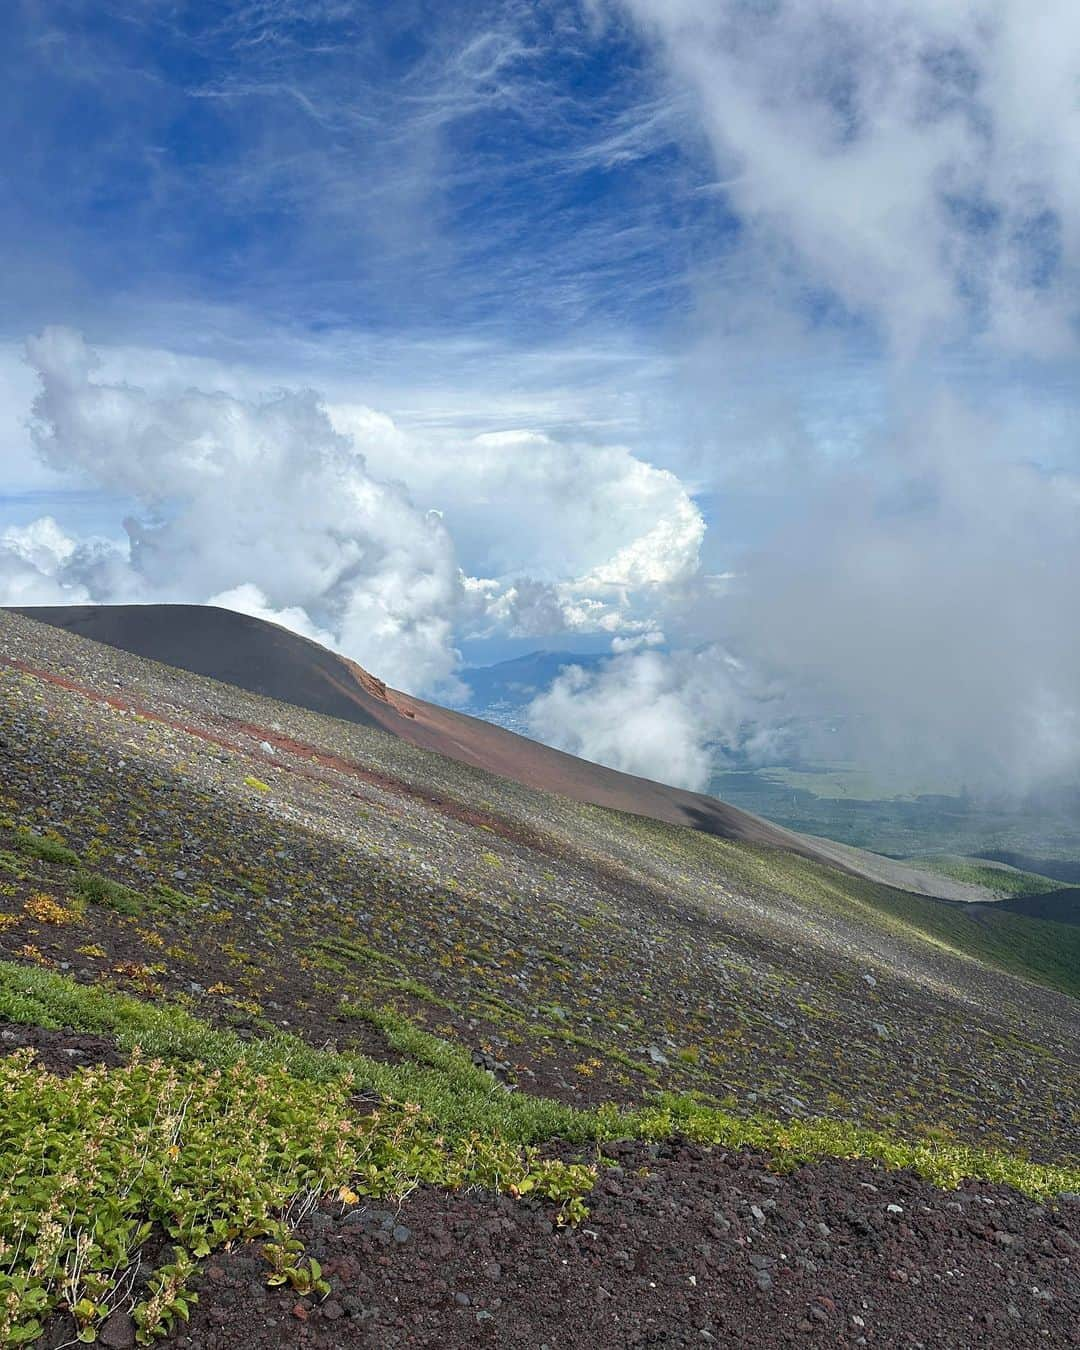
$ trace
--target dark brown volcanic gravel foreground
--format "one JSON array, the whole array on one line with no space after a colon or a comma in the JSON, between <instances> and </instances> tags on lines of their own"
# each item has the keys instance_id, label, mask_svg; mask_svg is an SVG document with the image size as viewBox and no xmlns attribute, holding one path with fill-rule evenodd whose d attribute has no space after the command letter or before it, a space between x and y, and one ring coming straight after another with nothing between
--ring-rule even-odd
<instances>
[{"instance_id":1,"label":"dark brown volcanic gravel foreground","mask_svg":"<svg viewBox=\"0 0 1080 1350\"><path fill-rule=\"evenodd\" d=\"M54 1074L67 1077L75 1068L102 1064L112 1068L127 1063L127 1056L118 1050L114 1040L97 1036L73 1032L69 1029L53 1030L28 1025L10 1025L5 1023L0 1028L0 1055L7 1055L17 1050L33 1047L36 1064Z\"/></svg>"},{"instance_id":2,"label":"dark brown volcanic gravel foreground","mask_svg":"<svg viewBox=\"0 0 1080 1350\"><path fill-rule=\"evenodd\" d=\"M199 1276L200 1301L189 1326L169 1343L201 1350L245 1350L249 1347L544 1347L705 1346L730 1343L750 1346L1011 1347L1080 1345L1080 1196L1046 1208L1003 1188L975 1184L957 1192L938 1191L909 1172L885 1173L865 1164L833 1162L775 1178L759 1155L706 1152L692 1146L609 1145L621 1167L605 1173L588 1218L576 1231L552 1228L549 1214L506 1198L419 1190L398 1207L319 1210L300 1227L309 1252L319 1259L334 1288L322 1303L268 1289L257 1245L212 1259ZM129 1344L123 1323L114 1321L105 1343Z\"/></svg>"}]
</instances>

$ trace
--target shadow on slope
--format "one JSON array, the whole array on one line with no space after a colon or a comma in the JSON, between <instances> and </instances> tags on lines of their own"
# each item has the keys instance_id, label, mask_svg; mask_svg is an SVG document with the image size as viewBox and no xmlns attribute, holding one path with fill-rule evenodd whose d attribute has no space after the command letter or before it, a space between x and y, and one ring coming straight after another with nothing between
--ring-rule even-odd
<instances>
[{"instance_id":1,"label":"shadow on slope","mask_svg":"<svg viewBox=\"0 0 1080 1350\"><path fill-rule=\"evenodd\" d=\"M1080 888L1074 887L1036 895L1018 896L1003 902L1001 908L1025 917L1041 919L1076 926L1080 925Z\"/></svg>"}]
</instances>

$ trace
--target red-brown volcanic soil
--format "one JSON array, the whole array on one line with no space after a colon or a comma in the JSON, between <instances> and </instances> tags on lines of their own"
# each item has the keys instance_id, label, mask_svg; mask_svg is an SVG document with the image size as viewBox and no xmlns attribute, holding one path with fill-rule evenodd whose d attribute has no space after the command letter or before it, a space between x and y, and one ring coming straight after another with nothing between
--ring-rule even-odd
<instances>
[{"instance_id":1,"label":"red-brown volcanic soil","mask_svg":"<svg viewBox=\"0 0 1080 1350\"><path fill-rule=\"evenodd\" d=\"M309 640L262 620L216 607L187 605L20 607L15 612L126 651L314 711L380 729L415 745L537 789L734 839L778 847L844 867L805 838L710 797L613 770L551 748L484 721L424 701L392 689L354 663Z\"/></svg>"}]
</instances>

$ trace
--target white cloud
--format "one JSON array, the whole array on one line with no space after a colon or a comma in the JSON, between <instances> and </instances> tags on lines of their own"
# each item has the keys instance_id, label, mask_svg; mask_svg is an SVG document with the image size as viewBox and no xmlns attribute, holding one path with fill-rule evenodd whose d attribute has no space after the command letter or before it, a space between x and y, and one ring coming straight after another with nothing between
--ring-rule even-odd
<instances>
[{"instance_id":1,"label":"white cloud","mask_svg":"<svg viewBox=\"0 0 1080 1350\"><path fill-rule=\"evenodd\" d=\"M684 583L697 573L701 545L705 534L705 524L700 511L679 484L678 489L664 514L647 530L620 548L607 560L593 567L576 584L581 591L627 590L650 590ZM664 474L674 488L677 483L671 475Z\"/></svg>"},{"instance_id":2,"label":"white cloud","mask_svg":"<svg viewBox=\"0 0 1080 1350\"><path fill-rule=\"evenodd\" d=\"M948 395L922 392L914 407L889 418L891 444L883 455L826 470L803 482L805 513L768 539L727 602L727 621L740 650L767 667L786 670L789 682L812 690L859 723L862 752L883 766L940 770L944 780L963 778L999 792L1030 787L1042 780L1073 774L1080 768L1080 644L1075 577L1080 574L1080 475L1017 462L1009 428Z\"/></svg>"},{"instance_id":3,"label":"white cloud","mask_svg":"<svg viewBox=\"0 0 1080 1350\"><path fill-rule=\"evenodd\" d=\"M5 604L24 605L81 603L89 599L88 591L77 583L64 584L55 577L73 556L76 546L50 517L43 517L24 528L9 527L0 534L0 596Z\"/></svg>"},{"instance_id":4,"label":"white cloud","mask_svg":"<svg viewBox=\"0 0 1080 1350\"><path fill-rule=\"evenodd\" d=\"M649 647L662 646L665 641L664 634L657 629L652 629L637 635L624 637L619 635L612 639L611 645L613 653L619 655Z\"/></svg>"},{"instance_id":5,"label":"white cloud","mask_svg":"<svg viewBox=\"0 0 1080 1350\"><path fill-rule=\"evenodd\" d=\"M691 607L663 624L670 641L718 637L757 668L781 676L802 709L851 713L865 754L885 765L1005 792L1080 772L1080 663L1074 579L1080 569L1080 479L1074 382L1080 207L1074 148L1080 131L1080 11L1061 0L1034 8L1017 0L904 0L885 6L846 0L613 0L648 35L677 99L691 94L712 152L719 194L739 222L723 265L701 271L697 340L684 365L686 432L701 447L697 470L713 493L715 527L704 547L702 568L733 574L712 599L700 588Z\"/></svg>"},{"instance_id":6,"label":"white cloud","mask_svg":"<svg viewBox=\"0 0 1080 1350\"><path fill-rule=\"evenodd\" d=\"M746 749L747 738L760 714L759 702L774 696L745 667L717 646L702 650L668 653L646 648L617 655L597 669L587 670L579 666L566 666L548 689L528 706L526 718L531 734L558 748L622 771L697 790L706 788L715 767L730 753Z\"/></svg>"},{"instance_id":7,"label":"white cloud","mask_svg":"<svg viewBox=\"0 0 1080 1350\"><path fill-rule=\"evenodd\" d=\"M673 473L645 461L623 446L558 441L539 430L513 429L447 441L401 431L388 418L365 407L333 405L329 414L338 431L365 438L369 462L384 475L403 478L415 499L435 503L459 546L464 568L477 574L468 582L473 631L501 629L513 635L543 637L564 632L637 632L654 624L658 608L696 575L706 525L687 488Z\"/></svg>"},{"instance_id":8,"label":"white cloud","mask_svg":"<svg viewBox=\"0 0 1080 1350\"><path fill-rule=\"evenodd\" d=\"M9 527L0 534L0 602L15 605L88 603L93 597L95 584L114 592L117 600L130 598L124 591L124 576L127 565L124 553L108 540L93 538L79 541L66 534L51 516L40 517L24 527Z\"/></svg>"},{"instance_id":9,"label":"white cloud","mask_svg":"<svg viewBox=\"0 0 1080 1350\"><path fill-rule=\"evenodd\" d=\"M25 527L8 527L0 537L0 547L17 559L46 573L52 573L70 561L76 550L76 542L65 534L53 518L46 516L38 519Z\"/></svg>"},{"instance_id":10,"label":"white cloud","mask_svg":"<svg viewBox=\"0 0 1080 1350\"><path fill-rule=\"evenodd\" d=\"M873 319L900 350L961 336L972 322L1005 344L1044 351L1071 347L1074 286L1080 241L1080 187L1075 172L1075 148L1080 130L1080 12L1070 0L1050 0L1034 9L1024 0L905 0L881 6L841 0L748 4L743 0L620 0L623 7L660 43L678 88L694 92L726 193L768 269L772 291L806 285L829 288L848 307Z\"/></svg>"},{"instance_id":11,"label":"white cloud","mask_svg":"<svg viewBox=\"0 0 1080 1350\"><path fill-rule=\"evenodd\" d=\"M452 543L438 519L415 508L402 488L373 478L355 444L334 432L316 395L307 391L255 399L193 389L153 394L133 384L98 380L96 356L72 330L52 329L28 343L28 354L42 381L35 407L35 443L44 461L58 471L74 474L138 503L138 515L124 522L130 541L130 558L78 550L36 563L60 585L80 584L94 599L205 600L226 593L284 618L303 631L321 633L394 684L430 688L451 677L456 661L451 625L461 590Z\"/></svg>"},{"instance_id":12,"label":"white cloud","mask_svg":"<svg viewBox=\"0 0 1080 1350\"><path fill-rule=\"evenodd\" d=\"M27 431L26 423L36 387L35 376L25 360L21 345L4 342L0 344L0 492L14 491L21 494L57 485L57 476L46 467L35 453Z\"/></svg>"},{"instance_id":13,"label":"white cloud","mask_svg":"<svg viewBox=\"0 0 1080 1350\"><path fill-rule=\"evenodd\" d=\"M463 565L475 575L505 579L524 575L551 583L575 583L582 593L658 588L679 583L695 570L705 524L685 485L671 472L650 463L624 446L562 441L534 429L511 429L451 440L406 434L369 408L334 404L328 409L335 429L363 439L370 465L383 475L405 481L415 499L439 508L462 550Z\"/></svg>"},{"instance_id":14,"label":"white cloud","mask_svg":"<svg viewBox=\"0 0 1080 1350\"><path fill-rule=\"evenodd\" d=\"M633 634L653 628L656 610L694 575L704 524L683 483L619 446L566 445L541 432L523 430L466 436L402 429L386 414L356 403L327 408L313 391L259 392L250 375L157 352L94 351L71 329L53 328L26 344L41 384L33 408L33 440L40 458L61 480L91 486L128 505L123 544L71 539L47 520L3 541L9 598L28 591L54 598L214 602L259 615L336 646L401 688L452 691L458 632L545 637L570 630ZM477 563L499 569L470 575Z\"/></svg>"}]
</instances>

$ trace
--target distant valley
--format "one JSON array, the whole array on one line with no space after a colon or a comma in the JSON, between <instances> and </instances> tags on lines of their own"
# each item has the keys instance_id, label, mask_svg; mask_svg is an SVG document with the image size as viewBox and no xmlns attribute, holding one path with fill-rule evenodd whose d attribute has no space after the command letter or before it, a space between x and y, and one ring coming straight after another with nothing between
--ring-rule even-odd
<instances>
[{"instance_id":1,"label":"distant valley","mask_svg":"<svg viewBox=\"0 0 1080 1350\"><path fill-rule=\"evenodd\" d=\"M728 763L717 767L708 790L720 799L793 830L894 857L920 861L939 856L997 862L1068 886L1080 884L1080 785L1043 788L1036 794L1017 796L1004 791L992 797L965 791L918 789L848 761L834 762L811 754L764 764ZM529 736L528 706L570 664L594 671L611 659L604 654L537 651L505 662L465 669L460 677L470 692L469 713ZM820 756L828 751L828 731L818 722L795 730Z\"/></svg>"}]
</instances>

